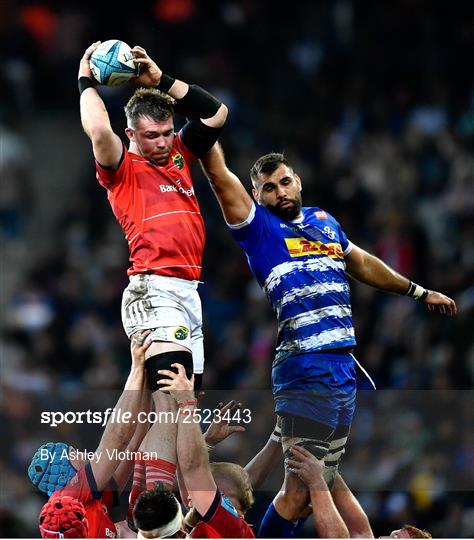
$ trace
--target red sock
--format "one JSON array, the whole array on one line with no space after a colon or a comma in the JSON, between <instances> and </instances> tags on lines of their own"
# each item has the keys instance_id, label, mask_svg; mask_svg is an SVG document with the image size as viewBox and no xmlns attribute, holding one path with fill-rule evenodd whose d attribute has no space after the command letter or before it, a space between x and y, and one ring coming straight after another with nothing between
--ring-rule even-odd
<instances>
[{"instance_id":1,"label":"red sock","mask_svg":"<svg viewBox=\"0 0 474 540\"><path fill-rule=\"evenodd\" d=\"M176 465L165 460L159 459L149 460L145 461L146 469L146 489L152 489L156 482L160 481L168 485L172 486L176 475Z\"/></svg>"},{"instance_id":2,"label":"red sock","mask_svg":"<svg viewBox=\"0 0 474 540\"><path fill-rule=\"evenodd\" d=\"M145 463L142 459L135 461L132 484L130 493L129 498L129 506L128 511L126 516L133 520L133 510L136 500L142 491L146 490L146 472Z\"/></svg>"}]
</instances>

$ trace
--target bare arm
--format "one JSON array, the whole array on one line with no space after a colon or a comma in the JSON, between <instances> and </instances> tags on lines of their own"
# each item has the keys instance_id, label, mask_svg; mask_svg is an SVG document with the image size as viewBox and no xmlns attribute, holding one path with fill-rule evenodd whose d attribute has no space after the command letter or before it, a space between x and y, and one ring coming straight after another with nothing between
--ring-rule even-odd
<instances>
[{"instance_id":1,"label":"bare arm","mask_svg":"<svg viewBox=\"0 0 474 540\"><path fill-rule=\"evenodd\" d=\"M245 467L245 471L249 474L251 484L253 489L257 489L261 486L282 456L282 449L281 442L276 439L273 431L265 445L252 459ZM275 430L279 429L277 424Z\"/></svg>"},{"instance_id":2,"label":"bare arm","mask_svg":"<svg viewBox=\"0 0 474 540\"><path fill-rule=\"evenodd\" d=\"M99 95L95 87L88 87L82 93L80 99L80 112L83 129L91 140L95 159L102 165L108 167L117 168L123 151L123 146L119 137L113 132L108 114L103 101ZM90 68L89 62L92 54L100 42L96 42L89 47L85 52L80 62L78 78L86 77L94 81Z\"/></svg>"},{"instance_id":3,"label":"bare arm","mask_svg":"<svg viewBox=\"0 0 474 540\"><path fill-rule=\"evenodd\" d=\"M140 407L142 394L145 388L146 380L144 371L145 351L150 346L151 341L140 341L140 336L133 339L131 344L132 362L132 367L122 394L115 406L115 410L120 411L121 419L114 421L110 418L107 424L96 452L100 459L93 461L91 465L98 491L102 491L106 486L112 477L120 463L118 453L126 449L134 433L137 415ZM129 422L124 421L124 414L129 413ZM141 332L141 337L145 338L150 332Z\"/></svg>"},{"instance_id":4,"label":"bare arm","mask_svg":"<svg viewBox=\"0 0 474 540\"><path fill-rule=\"evenodd\" d=\"M127 459L122 461L121 461L113 477L117 485L119 493L121 493L125 487L131 474L132 474L135 463L133 459ZM133 452L137 452L149 428L149 422L137 422L135 431L130 442L127 446L127 451ZM142 400L138 411L147 413L151 411L151 393L145 384L142 394Z\"/></svg>"},{"instance_id":5,"label":"bare arm","mask_svg":"<svg viewBox=\"0 0 474 540\"><path fill-rule=\"evenodd\" d=\"M203 169L217 198L222 210L226 222L232 225L238 224L244 222L248 217L253 203L250 196L236 175L230 171L227 167L222 147L217 142L206 155L201 159Z\"/></svg>"},{"instance_id":6,"label":"bare arm","mask_svg":"<svg viewBox=\"0 0 474 540\"><path fill-rule=\"evenodd\" d=\"M372 530L367 516L356 498L343 480L342 476L338 472L331 493L336 507L345 523L349 532L350 538L374 538Z\"/></svg>"},{"instance_id":7,"label":"bare arm","mask_svg":"<svg viewBox=\"0 0 474 540\"><path fill-rule=\"evenodd\" d=\"M159 380L157 383L167 385L161 389L170 392L180 406L180 412L178 424L177 449L178 462L185 485L194 507L201 516L205 515L209 509L215 497L217 487L210 469L208 452L199 423L195 421L193 416L197 403L193 392L194 382L194 375L190 381L186 377L185 369L181 364L175 363L171 367L177 369L178 373L168 370L158 370L159 375L169 378Z\"/></svg>"},{"instance_id":8,"label":"bare arm","mask_svg":"<svg viewBox=\"0 0 474 540\"><path fill-rule=\"evenodd\" d=\"M143 86L148 87L156 87L160 84L163 74L162 70L158 66L147 54L143 47L135 46L132 50L136 61L140 64L140 74L135 81ZM228 110L224 104L220 104L219 108L212 116L200 115L197 110L198 116L203 124L212 128L221 128L225 123L227 118ZM193 89L186 82L176 79L166 93L178 101L183 99Z\"/></svg>"},{"instance_id":9,"label":"bare arm","mask_svg":"<svg viewBox=\"0 0 474 540\"><path fill-rule=\"evenodd\" d=\"M409 279L403 276L391 268L385 263L373 255L353 244L353 250L345 257L347 273L355 279L370 286L389 292L405 295L411 283ZM427 291L427 294L423 301L428 307L431 310L438 308L442 314L456 315L456 304L452 299L441 293L434 291Z\"/></svg>"},{"instance_id":10,"label":"bare arm","mask_svg":"<svg viewBox=\"0 0 474 540\"><path fill-rule=\"evenodd\" d=\"M308 450L298 446L291 448L294 458L286 460L290 471L297 475L308 487L310 495L313 512L313 518L317 534L319 538L349 538L349 531L334 503L333 499L326 483L323 478L324 462L315 458Z\"/></svg>"}]
</instances>

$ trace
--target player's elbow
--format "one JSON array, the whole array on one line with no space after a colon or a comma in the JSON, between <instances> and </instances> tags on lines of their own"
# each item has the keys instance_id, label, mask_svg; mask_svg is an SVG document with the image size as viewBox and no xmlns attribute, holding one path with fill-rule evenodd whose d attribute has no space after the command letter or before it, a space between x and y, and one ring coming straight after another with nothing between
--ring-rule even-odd
<instances>
[{"instance_id":1,"label":"player's elbow","mask_svg":"<svg viewBox=\"0 0 474 540\"><path fill-rule=\"evenodd\" d=\"M228 114L228 109L226 105L222 103L216 113L212 118L202 121L210 127L215 128L219 128L223 127L226 122Z\"/></svg>"},{"instance_id":2,"label":"player's elbow","mask_svg":"<svg viewBox=\"0 0 474 540\"><path fill-rule=\"evenodd\" d=\"M85 131L91 140L94 146L101 146L109 144L113 138L114 134L110 126L106 126L100 123L90 123L86 126L84 126Z\"/></svg>"}]
</instances>

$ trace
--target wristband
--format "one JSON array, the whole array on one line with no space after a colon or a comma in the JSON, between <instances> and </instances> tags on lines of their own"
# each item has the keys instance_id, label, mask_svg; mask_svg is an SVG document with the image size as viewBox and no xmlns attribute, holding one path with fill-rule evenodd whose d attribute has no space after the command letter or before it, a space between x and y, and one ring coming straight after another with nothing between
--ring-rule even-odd
<instances>
[{"instance_id":1,"label":"wristband","mask_svg":"<svg viewBox=\"0 0 474 540\"><path fill-rule=\"evenodd\" d=\"M95 85L91 78L85 76L81 76L78 80L78 84L79 94L81 95L84 91L85 89L90 88L95 88Z\"/></svg>"},{"instance_id":2,"label":"wristband","mask_svg":"<svg viewBox=\"0 0 474 540\"><path fill-rule=\"evenodd\" d=\"M173 78L169 76L164 73L162 73L159 84L155 87L162 92L167 93L170 89L174 83L176 79Z\"/></svg>"},{"instance_id":3,"label":"wristband","mask_svg":"<svg viewBox=\"0 0 474 540\"><path fill-rule=\"evenodd\" d=\"M410 282L409 287L405 294L405 295L410 297L416 300L423 301L424 301L427 296L429 291L411 281Z\"/></svg>"},{"instance_id":4,"label":"wristband","mask_svg":"<svg viewBox=\"0 0 474 540\"><path fill-rule=\"evenodd\" d=\"M180 409L181 408L186 407L196 407L197 405L197 400L192 400L194 401L186 401L179 404Z\"/></svg>"}]
</instances>

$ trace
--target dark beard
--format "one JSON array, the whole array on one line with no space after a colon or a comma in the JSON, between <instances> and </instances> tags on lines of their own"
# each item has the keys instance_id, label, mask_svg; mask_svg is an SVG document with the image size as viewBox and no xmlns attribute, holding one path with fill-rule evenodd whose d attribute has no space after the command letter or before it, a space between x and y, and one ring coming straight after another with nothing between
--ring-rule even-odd
<instances>
[{"instance_id":1,"label":"dark beard","mask_svg":"<svg viewBox=\"0 0 474 540\"><path fill-rule=\"evenodd\" d=\"M281 208L277 206L267 206L266 208L282 220L285 221L291 221L297 218L300 213L302 205L301 200L290 200L293 204L292 206L285 208Z\"/></svg>"}]
</instances>

